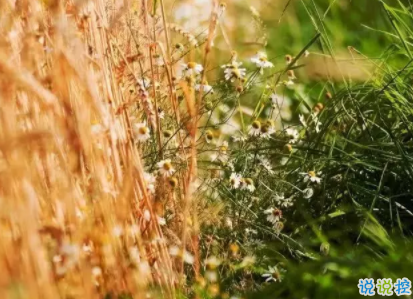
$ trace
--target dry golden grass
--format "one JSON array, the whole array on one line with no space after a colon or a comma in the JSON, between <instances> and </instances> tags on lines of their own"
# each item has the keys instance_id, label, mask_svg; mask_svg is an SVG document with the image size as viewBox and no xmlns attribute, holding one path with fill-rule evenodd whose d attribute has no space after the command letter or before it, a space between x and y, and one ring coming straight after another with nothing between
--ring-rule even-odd
<instances>
[{"instance_id":1,"label":"dry golden grass","mask_svg":"<svg viewBox=\"0 0 413 299\"><path fill-rule=\"evenodd\" d=\"M199 272L197 219L190 210L194 207L191 184L196 178L196 151L195 140L201 96L196 98L193 89L184 86L186 107L179 107L175 90L176 86L174 64L177 54L172 52L169 36L169 27L161 0L157 15L152 13L152 3L147 1L75 0L2 0L0 5L0 176L1 229L0 234L0 298L102 298L107 294L131 294L135 298L146 298L148 285L158 285L165 297L173 297L183 269L182 261L172 260L168 252L168 245L179 243L195 256L194 271ZM132 126L138 120L147 119L159 145L158 161L163 158L162 128L158 113L159 106L175 116L178 124L182 114L191 116L186 128L191 136L189 146L185 146L181 136L180 154L186 158L176 177L183 192L172 193L166 186L166 178L157 178L155 196L148 192L143 173L142 147L135 142ZM161 216L166 205L175 205L176 215L174 222L166 228L159 227L156 215ZM146 93L138 82L143 76L160 85L152 84ZM209 34L204 53L204 67L207 63L212 34ZM215 31L216 12L211 17L210 33ZM166 66L161 68L154 62L159 54ZM145 210L149 211L151 219L144 217ZM193 37L185 36L194 47Z\"/></svg>"}]
</instances>

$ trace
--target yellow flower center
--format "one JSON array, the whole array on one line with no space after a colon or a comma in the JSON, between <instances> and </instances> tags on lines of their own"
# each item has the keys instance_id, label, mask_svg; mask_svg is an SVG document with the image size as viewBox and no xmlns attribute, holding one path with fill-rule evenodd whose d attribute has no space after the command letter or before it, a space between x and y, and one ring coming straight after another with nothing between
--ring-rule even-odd
<instances>
[{"instance_id":1,"label":"yellow flower center","mask_svg":"<svg viewBox=\"0 0 413 299\"><path fill-rule=\"evenodd\" d=\"M206 139L208 140L212 140L213 138L213 133L211 131L207 131L205 137L206 135Z\"/></svg>"},{"instance_id":2,"label":"yellow flower center","mask_svg":"<svg viewBox=\"0 0 413 299\"><path fill-rule=\"evenodd\" d=\"M310 171L309 170L308 175L312 177L316 177L316 173L314 171Z\"/></svg>"},{"instance_id":3,"label":"yellow flower center","mask_svg":"<svg viewBox=\"0 0 413 299\"><path fill-rule=\"evenodd\" d=\"M144 135L148 133L148 128L146 127L140 127L138 130L139 134Z\"/></svg>"},{"instance_id":4,"label":"yellow flower center","mask_svg":"<svg viewBox=\"0 0 413 299\"><path fill-rule=\"evenodd\" d=\"M178 182L178 180L174 177L172 178L170 178L169 181L170 186L174 188L177 186Z\"/></svg>"},{"instance_id":5,"label":"yellow flower center","mask_svg":"<svg viewBox=\"0 0 413 299\"><path fill-rule=\"evenodd\" d=\"M241 76L241 74L238 68L234 67L232 70L232 75L237 78L240 78Z\"/></svg>"},{"instance_id":6,"label":"yellow flower center","mask_svg":"<svg viewBox=\"0 0 413 299\"><path fill-rule=\"evenodd\" d=\"M224 145L220 146L220 149L219 149L221 153L225 153L227 151L228 147Z\"/></svg>"},{"instance_id":7,"label":"yellow flower center","mask_svg":"<svg viewBox=\"0 0 413 299\"><path fill-rule=\"evenodd\" d=\"M261 127L261 132L263 133L267 133L269 131L270 127L268 124L266 124Z\"/></svg>"},{"instance_id":8,"label":"yellow flower center","mask_svg":"<svg viewBox=\"0 0 413 299\"><path fill-rule=\"evenodd\" d=\"M169 162L165 162L163 165L163 169L166 171L168 171L172 169L172 164Z\"/></svg>"},{"instance_id":9,"label":"yellow flower center","mask_svg":"<svg viewBox=\"0 0 413 299\"><path fill-rule=\"evenodd\" d=\"M261 123L257 120L252 123L252 127L255 129L260 129L261 127Z\"/></svg>"},{"instance_id":10,"label":"yellow flower center","mask_svg":"<svg viewBox=\"0 0 413 299\"><path fill-rule=\"evenodd\" d=\"M196 63L194 62L188 62L187 66L189 67L187 68L194 69L196 67Z\"/></svg>"}]
</instances>

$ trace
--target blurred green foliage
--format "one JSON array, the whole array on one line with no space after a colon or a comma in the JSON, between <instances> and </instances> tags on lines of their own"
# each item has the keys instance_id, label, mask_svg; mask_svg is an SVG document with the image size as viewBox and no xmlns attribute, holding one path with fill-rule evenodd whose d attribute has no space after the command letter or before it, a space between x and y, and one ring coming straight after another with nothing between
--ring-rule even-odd
<instances>
[{"instance_id":1,"label":"blurred green foliage","mask_svg":"<svg viewBox=\"0 0 413 299\"><path fill-rule=\"evenodd\" d=\"M266 8L261 10L262 26L268 32L266 50L270 57L278 57L287 54L296 55L318 32L322 36L311 49L319 55L332 55L346 51L348 46L354 47L373 67L372 76L366 76L366 82L347 80L340 82L329 80L314 82L310 80L300 89L284 91L291 99L292 123L298 121L298 114L304 107L310 111L315 103L322 101L326 107L320 115L323 126L321 134L305 134L305 146L297 146L297 151L285 166L279 166L286 175L281 178L298 187L302 178L296 175L299 168L323 170L323 183L315 189L315 195L310 201L297 203L293 212L288 214L283 232L277 238L258 227L264 219L255 219L260 241L254 246L254 240L238 240L245 247L253 248L259 261L269 261L280 269L280 282L263 283L261 275L266 271L258 266L247 272L227 271L222 283L224 289L235 290L249 279L257 282L248 286L252 291L247 294L247 298L358 298L358 280L362 278L399 278L406 277L413 281L413 245L412 241L413 225L413 193L411 188L413 181L413 106L412 87L413 5L410 1L348 0L299 0L295 1L266 2ZM283 155L282 147L285 141L275 140L271 145L271 154L275 159ZM276 191L279 178L261 177L262 182ZM256 103L259 92L247 98L243 102ZM238 233L233 229L231 238L236 241ZM325 91L331 91L331 98L324 99ZM261 200L272 195L261 192ZM229 233L215 231L218 237Z\"/></svg>"}]
</instances>

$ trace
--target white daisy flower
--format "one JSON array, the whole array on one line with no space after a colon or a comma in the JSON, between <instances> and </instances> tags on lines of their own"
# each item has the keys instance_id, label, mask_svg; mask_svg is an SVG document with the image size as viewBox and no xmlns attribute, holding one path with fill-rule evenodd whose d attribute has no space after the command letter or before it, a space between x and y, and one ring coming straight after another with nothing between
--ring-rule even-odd
<instances>
[{"instance_id":1,"label":"white daisy flower","mask_svg":"<svg viewBox=\"0 0 413 299\"><path fill-rule=\"evenodd\" d=\"M271 121L268 121L262 125L260 131L260 135L261 137L266 139L270 138L271 135L275 133L274 125L273 124Z\"/></svg>"},{"instance_id":2,"label":"white daisy flower","mask_svg":"<svg viewBox=\"0 0 413 299\"><path fill-rule=\"evenodd\" d=\"M251 58L251 62L253 62L256 66L260 68L260 72L262 75L264 67L265 68L271 68L274 66L272 62L268 61L268 59L266 53L262 52L258 52L256 55Z\"/></svg>"},{"instance_id":3,"label":"white daisy flower","mask_svg":"<svg viewBox=\"0 0 413 299\"><path fill-rule=\"evenodd\" d=\"M304 177L304 182L308 182L308 181L317 183L318 185L321 181L321 177L316 176L321 174L321 172L318 172L316 175L315 171L310 171L306 173L301 173Z\"/></svg>"},{"instance_id":4,"label":"white daisy flower","mask_svg":"<svg viewBox=\"0 0 413 299\"><path fill-rule=\"evenodd\" d=\"M253 180L249 178L245 178L243 179L242 180L242 189L246 189L250 191L250 192L254 192L255 190L255 188Z\"/></svg>"},{"instance_id":5,"label":"white daisy flower","mask_svg":"<svg viewBox=\"0 0 413 299\"><path fill-rule=\"evenodd\" d=\"M175 170L172 164L170 159L166 159L166 160L161 161L157 163L158 168L160 173L165 177L168 177L172 175L175 171Z\"/></svg>"},{"instance_id":6,"label":"white daisy flower","mask_svg":"<svg viewBox=\"0 0 413 299\"><path fill-rule=\"evenodd\" d=\"M299 133L296 129L292 128L287 128L285 132L286 132L286 134L290 139L289 143L293 143L297 142L297 141L299 137Z\"/></svg>"},{"instance_id":7,"label":"white daisy flower","mask_svg":"<svg viewBox=\"0 0 413 299\"><path fill-rule=\"evenodd\" d=\"M241 179L242 179L241 175L238 174L234 172L230 175L230 179L228 180L230 180L231 188L236 189L240 187L241 183Z\"/></svg>"},{"instance_id":8,"label":"white daisy flower","mask_svg":"<svg viewBox=\"0 0 413 299\"><path fill-rule=\"evenodd\" d=\"M276 266L273 267L269 266L268 269L268 273L263 274L262 277L267 279L265 281L265 282L269 282L272 281L276 282L277 280L278 275L279 277L279 272Z\"/></svg>"},{"instance_id":9,"label":"white daisy flower","mask_svg":"<svg viewBox=\"0 0 413 299\"><path fill-rule=\"evenodd\" d=\"M275 208L270 208L264 211L264 213L268 215L266 220L274 224L278 222L282 217L282 211L279 209Z\"/></svg>"},{"instance_id":10,"label":"white daisy flower","mask_svg":"<svg viewBox=\"0 0 413 299\"><path fill-rule=\"evenodd\" d=\"M182 72L185 76L189 77L201 74L201 73L203 70L203 68L201 64L198 64L194 62L189 62L186 64L182 64Z\"/></svg>"},{"instance_id":11,"label":"white daisy flower","mask_svg":"<svg viewBox=\"0 0 413 299\"><path fill-rule=\"evenodd\" d=\"M208 85L208 82L204 81L206 82L203 82L203 84L196 84L195 86L195 90L200 91L202 87L203 93L207 94L211 93L211 94L213 93L213 89L212 86Z\"/></svg>"},{"instance_id":12,"label":"white daisy flower","mask_svg":"<svg viewBox=\"0 0 413 299\"><path fill-rule=\"evenodd\" d=\"M260 135L261 131L261 122L257 120L256 120L250 125L249 134L249 135L253 136L257 136Z\"/></svg>"},{"instance_id":13,"label":"white daisy flower","mask_svg":"<svg viewBox=\"0 0 413 299\"><path fill-rule=\"evenodd\" d=\"M235 81L235 79L241 80L245 77L246 73L246 69L244 68L242 68L238 67L242 65L242 62L238 62L234 61L229 64L227 64L220 67L225 69L224 70L225 80L233 82Z\"/></svg>"},{"instance_id":14,"label":"white daisy flower","mask_svg":"<svg viewBox=\"0 0 413 299\"><path fill-rule=\"evenodd\" d=\"M143 142L147 141L150 137L150 130L146 123L145 122L143 123L138 123L134 125L134 130L135 136L138 141Z\"/></svg>"}]
</instances>

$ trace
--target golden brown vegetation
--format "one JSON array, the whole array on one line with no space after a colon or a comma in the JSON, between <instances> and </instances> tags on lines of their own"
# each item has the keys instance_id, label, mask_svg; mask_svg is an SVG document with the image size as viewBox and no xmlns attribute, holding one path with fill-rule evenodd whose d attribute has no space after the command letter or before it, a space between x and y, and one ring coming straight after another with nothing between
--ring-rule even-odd
<instances>
[{"instance_id":1,"label":"golden brown vegetation","mask_svg":"<svg viewBox=\"0 0 413 299\"><path fill-rule=\"evenodd\" d=\"M191 183L196 177L196 153L195 140L201 95L195 98L193 89L181 83L185 96L184 104L179 106L175 89L179 87L173 66L181 54L169 42L169 30L180 30L190 49L198 45L195 37L173 25L168 25L162 2L93 0L89 1L63 0L6 0L0 2L0 171L1 232L0 237L0 298L101 298L108 294L132 294L134 298L146 298L148 285L159 285L165 297L173 297L183 269L182 259L171 259L167 248L171 244L181 245L195 256L194 269L199 272L197 219L192 214ZM153 195L148 189L149 182L145 179L142 146L135 140L133 123L146 119L156 140L159 158L163 158L163 132L171 128L163 128L160 119L160 107L174 117L179 126L183 113L190 142L180 135L179 153L184 159L173 180L158 175ZM173 206L176 213L168 228L161 228L156 218L162 217L165 206ZM207 38L203 64L207 64L207 56L212 39L211 33ZM214 32L217 14L213 12L209 32ZM183 192L171 193L167 180ZM142 78L150 79L149 88Z\"/></svg>"}]
</instances>

